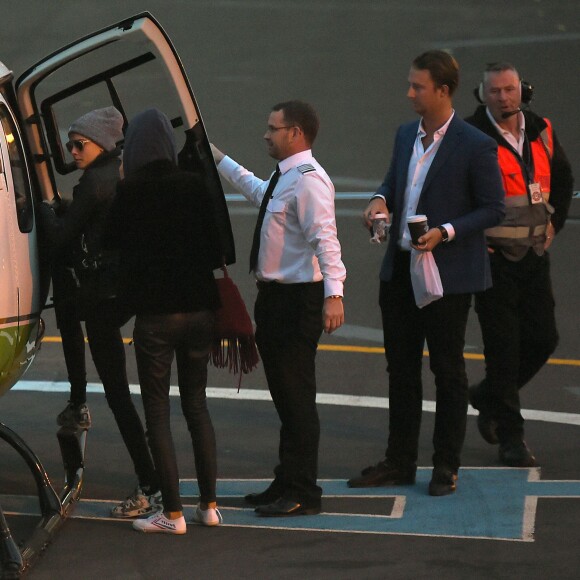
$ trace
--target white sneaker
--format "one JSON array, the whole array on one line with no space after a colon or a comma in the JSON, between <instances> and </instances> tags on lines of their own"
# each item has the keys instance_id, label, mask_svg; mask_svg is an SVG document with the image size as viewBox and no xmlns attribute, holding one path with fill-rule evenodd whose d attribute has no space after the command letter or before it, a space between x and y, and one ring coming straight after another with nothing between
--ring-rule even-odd
<instances>
[{"instance_id":1,"label":"white sneaker","mask_svg":"<svg viewBox=\"0 0 580 580\"><path fill-rule=\"evenodd\" d=\"M118 518L134 518L156 513L163 510L162 496L160 491L150 495L144 493L138 485L135 491L122 502L111 510L111 516Z\"/></svg>"},{"instance_id":2,"label":"white sneaker","mask_svg":"<svg viewBox=\"0 0 580 580\"><path fill-rule=\"evenodd\" d=\"M133 528L138 531L149 533L185 534L187 530L185 519L183 516L173 520L167 519L162 512L153 515L145 519L138 519L133 522Z\"/></svg>"},{"instance_id":3,"label":"white sneaker","mask_svg":"<svg viewBox=\"0 0 580 580\"><path fill-rule=\"evenodd\" d=\"M195 511L192 520L195 523L206 526L216 526L223 523L223 519L218 509L214 508L208 508L207 510L203 510L198 506Z\"/></svg>"}]
</instances>

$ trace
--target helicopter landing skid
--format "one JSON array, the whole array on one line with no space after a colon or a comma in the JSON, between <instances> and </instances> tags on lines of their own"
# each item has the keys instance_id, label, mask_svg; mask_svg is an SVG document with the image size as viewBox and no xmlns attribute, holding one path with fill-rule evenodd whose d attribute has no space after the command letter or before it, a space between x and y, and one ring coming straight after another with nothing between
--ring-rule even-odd
<instances>
[{"instance_id":1,"label":"helicopter landing skid","mask_svg":"<svg viewBox=\"0 0 580 580\"><path fill-rule=\"evenodd\" d=\"M19 453L28 466L35 480L40 504L41 517L31 537L23 542L22 546L19 548L13 538L0 504L0 580L10 580L20 578L34 563L60 528L72 510L74 503L79 500L83 484L84 462L87 434L87 429L77 430L64 427L60 428L57 434L65 472L65 484L59 497L55 491L43 466L38 458L21 437L2 423L0 423L0 437Z\"/></svg>"}]
</instances>

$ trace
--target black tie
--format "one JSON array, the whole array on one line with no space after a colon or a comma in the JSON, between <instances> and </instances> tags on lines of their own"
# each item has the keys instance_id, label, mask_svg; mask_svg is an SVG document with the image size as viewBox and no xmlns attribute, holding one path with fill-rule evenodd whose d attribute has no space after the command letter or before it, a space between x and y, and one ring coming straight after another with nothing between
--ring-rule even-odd
<instances>
[{"instance_id":1,"label":"black tie","mask_svg":"<svg viewBox=\"0 0 580 580\"><path fill-rule=\"evenodd\" d=\"M267 205L272 196L274 190L280 176L280 170L277 164L275 173L272 175L263 199L260 208L256 225L254 232L253 241L250 256L250 272L255 271L257 264L259 251L261 230L265 215Z\"/></svg>"}]
</instances>

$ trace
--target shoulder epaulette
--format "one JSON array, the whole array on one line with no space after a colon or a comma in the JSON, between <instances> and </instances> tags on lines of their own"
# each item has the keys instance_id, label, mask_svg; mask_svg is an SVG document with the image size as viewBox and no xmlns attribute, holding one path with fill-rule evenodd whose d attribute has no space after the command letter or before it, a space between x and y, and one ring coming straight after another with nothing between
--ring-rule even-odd
<instances>
[{"instance_id":1,"label":"shoulder epaulette","mask_svg":"<svg viewBox=\"0 0 580 580\"><path fill-rule=\"evenodd\" d=\"M312 164L306 163L301 165L297 166L298 171L299 171L303 174L308 173L314 171L316 171L316 169Z\"/></svg>"}]
</instances>

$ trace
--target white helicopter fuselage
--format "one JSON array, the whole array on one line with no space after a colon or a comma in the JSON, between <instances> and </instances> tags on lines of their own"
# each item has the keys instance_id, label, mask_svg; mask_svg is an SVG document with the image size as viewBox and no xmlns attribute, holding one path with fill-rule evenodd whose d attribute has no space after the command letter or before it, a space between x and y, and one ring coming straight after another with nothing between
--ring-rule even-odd
<instances>
[{"instance_id":1,"label":"white helicopter fuselage","mask_svg":"<svg viewBox=\"0 0 580 580\"><path fill-rule=\"evenodd\" d=\"M0 397L15 384L31 363L39 347L42 325L40 318L41 304L40 279L36 229L29 171L17 120L2 88L6 84L11 82L12 73L0 62L0 281Z\"/></svg>"}]
</instances>

